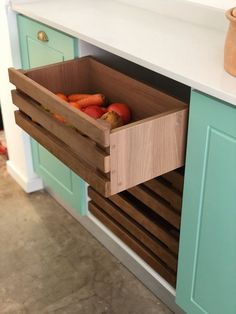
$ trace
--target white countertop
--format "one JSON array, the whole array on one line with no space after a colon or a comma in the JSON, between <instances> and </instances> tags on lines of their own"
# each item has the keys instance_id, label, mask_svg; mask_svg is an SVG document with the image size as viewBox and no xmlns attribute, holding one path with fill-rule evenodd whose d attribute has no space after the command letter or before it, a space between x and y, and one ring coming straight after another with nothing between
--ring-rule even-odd
<instances>
[{"instance_id":1,"label":"white countertop","mask_svg":"<svg viewBox=\"0 0 236 314\"><path fill-rule=\"evenodd\" d=\"M135 7L123 2L108 0L43 0L23 3L13 3L12 8L16 11L88 42L131 61L211 95L236 105L236 79L223 70L223 54L226 31L209 27L172 17L167 16L156 11L146 10L140 7ZM223 8L220 14L224 14Z\"/></svg>"},{"instance_id":2,"label":"white countertop","mask_svg":"<svg viewBox=\"0 0 236 314\"><path fill-rule=\"evenodd\" d=\"M234 0L186 0L191 2L196 3L203 5L205 5L209 7L215 8L222 9L226 10L230 8L230 7L234 7L236 5L236 1Z\"/></svg>"}]
</instances>

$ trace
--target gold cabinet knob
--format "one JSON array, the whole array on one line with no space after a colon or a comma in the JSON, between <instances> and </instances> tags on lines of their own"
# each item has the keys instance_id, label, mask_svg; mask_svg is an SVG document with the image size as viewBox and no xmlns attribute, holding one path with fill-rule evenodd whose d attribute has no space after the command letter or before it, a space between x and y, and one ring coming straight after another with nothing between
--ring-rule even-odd
<instances>
[{"instance_id":1,"label":"gold cabinet knob","mask_svg":"<svg viewBox=\"0 0 236 314\"><path fill-rule=\"evenodd\" d=\"M37 35L37 39L43 42L48 42L49 40L47 34L43 31L38 31Z\"/></svg>"}]
</instances>

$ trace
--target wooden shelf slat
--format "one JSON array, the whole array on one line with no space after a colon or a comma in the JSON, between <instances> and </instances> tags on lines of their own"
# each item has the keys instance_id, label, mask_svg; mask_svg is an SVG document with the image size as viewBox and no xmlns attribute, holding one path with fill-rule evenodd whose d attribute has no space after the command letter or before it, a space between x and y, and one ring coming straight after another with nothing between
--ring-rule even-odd
<instances>
[{"instance_id":1,"label":"wooden shelf slat","mask_svg":"<svg viewBox=\"0 0 236 314\"><path fill-rule=\"evenodd\" d=\"M39 125L35 123L31 120L23 113L19 111L15 111L15 119L17 124L43 146L55 156L86 181L90 184L94 186L100 193L106 196L109 194L110 188L110 181L106 177L101 175L96 169L87 164L83 161L78 158L71 149L57 138L44 129Z\"/></svg>"},{"instance_id":2,"label":"wooden shelf slat","mask_svg":"<svg viewBox=\"0 0 236 314\"><path fill-rule=\"evenodd\" d=\"M173 206L176 210L180 212L182 207L182 198L180 192L178 193L172 186L165 184L165 181L160 178L156 178L156 179L145 182L144 185L145 186L155 193L160 196Z\"/></svg>"},{"instance_id":3,"label":"wooden shelf slat","mask_svg":"<svg viewBox=\"0 0 236 314\"><path fill-rule=\"evenodd\" d=\"M138 223L152 234L169 248L173 253L178 254L178 240L174 235L170 233L169 229L164 227L162 224L159 224L152 220L152 218L148 216L148 215L141 211L125 197L124 197L122 193L116 195L114 195L109 198L112 202L118 206L123 211L128 215L131 217Z\"/></svg>"},{"instance_id":4,"label":"wooden shelf slat","mask_svg":"<svg viewBox=\"0 0 236 314\"><path fill-rule=\"evenodd\" d=\"M176 170L177 171L172 171L164 174L162 177L163 178L172 184L178 191L182 192L183 190L184 181L184 177L182 173Z\"/></svg>"},{"instance_id":5,"label":"wooden shelf slat","mask_svg":"<svg viewBox=\"0 0 236 314\"><path fill-rule=\"evenodd\" d=\"M176 276L174 272L167 268L165 264L164 264L159 260L152 254L140 243L129 233L120 225L117 224L113 219L94 203L90 201L89 204L89 209L92 214L96 217L108 228L126 244L135 252L146 262L174 287L175 287L176 283Z\"/></svg>"},{"instance_id":6,"label":"wooden shelf slat","mask_svg":"<svg viewBox=\"0 0 236 314\"><path fill-rule=\"evenodd\" d=\"M32 120L36 122L71 148L75 154L77 154L79 158L84 159L88 163L102 171L102 172L107 173L110 171L110 156L103 151L104 150L98 148L95 142L81 134L73 128L63 123L52 117L52 115L36 102L31 98L18 92L14 89L12 92L12 98L13 102L18 108L29 116Z\"/></svg>"},{"instance_id":7,"label":"wooden shelf slat","mask_svg":"<svg viewBox=\"0 0 236 314\"><path fill-rule=\"evenodd\" d=\"M101 208L110 216L116 221L120 224L139 241L146 247L149 249L159 258L165 263L175 272L177 271L177 257L173 255L174 254L156 238L145 229L133 219L122 211L122 210L109 200L104 198L98 193L90 187L88 189L88 194L92 201Z\"/></svg>"},{"instance_id":8,"label":"wooden shelf slat","mask_svg":"<svg viewBox=\"0 0 236 314\"><path fill-rule=\"evenodd\" d=\"M169 206L161 201L157 196L152 193L150 193L148 189L141 185L133 187L127 191L147 206L173 226L177 229L179 229L180 225L180 215Z\"/></svg>"}]
</instances>

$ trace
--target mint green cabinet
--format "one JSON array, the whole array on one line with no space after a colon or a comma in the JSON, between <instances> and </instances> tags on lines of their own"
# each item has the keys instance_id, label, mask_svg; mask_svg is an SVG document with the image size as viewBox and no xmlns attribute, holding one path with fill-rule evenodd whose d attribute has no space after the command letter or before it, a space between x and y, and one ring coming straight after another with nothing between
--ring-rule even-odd
<instances>
[{"instance_id":1,"label":"mint green cabinet","mask_svg":"<svg viewBox=\"0 0 236 314\"><path fill-rule=\"evenodd\" d=\"M59 62L72 59L77 55L77 40L74 38L49 27L43 24L30 19L30 18L20 15L17 16L19 33L22 64L23 68L27 69L52 63ZM46 36L47 34L48 41L44 42L37 38L40 31L45 32Z\"/></svg>"},{"instance_id":2,"label":"mint green cabinet","mask_svg":"<svg viewBox=\"0 0 236 314\"><path fill-rule=\"evenodd\" d=\"M178 267L176 302L189 314L236 314L236 308L236 108L227 103L222 102L216 99L193 90L191 98L185 179L181 227L180 248Z\"/></svg>"},{"instance_id":3,"label":"mint green cabinet","mask_svg":"<svg viewBox=\"0 0 236 314\"><path fill-rule=\"evenodd\" d=\"M73 59L77 54L78 41L74 38L51 28L45 25L30 19L22 15L18 15L18 24L22 63L22 67L26 69L66 60ZM32 152L35 172L43 179L45 185L50 188L53 192L55 194L78 213L83 214L86 212L86 206L85 197L86 193L85 188L85 183L73 172L55 157L35 141L32 138ZM47 35L48 41L40 41L37 37L39 31L43 31Z\"/></svg>"}]
</instances>

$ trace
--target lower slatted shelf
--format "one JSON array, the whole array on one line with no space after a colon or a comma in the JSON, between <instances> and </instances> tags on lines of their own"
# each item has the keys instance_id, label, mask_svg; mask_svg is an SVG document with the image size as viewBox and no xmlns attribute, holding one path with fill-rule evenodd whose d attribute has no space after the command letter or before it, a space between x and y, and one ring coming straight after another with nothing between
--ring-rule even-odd
<instances>
[{"instance_id":1,"label":"lower slatted shelf","mask_svg":"<svg viewBox=\"0 0 236 314\"><path fill-rule=\"evenodd\" d=\"M154 269L174 287L176 283L176 278L178 257L179 233L181 213L183 184L183 168L146 182L135 187L118 194L105 198L92 188L88 187L88 193L91 200L89 204L89 209L92 213L95 216Z\"/></svg>"},{"instance_id":2,"label":"lower slatted shelf","mask_svg":"<svg viewBox=\"0 0 236 314\"><path fill-rule=\"evenodd\" d=\"M171 284L175 286L176 277L175 273L167 268L165 264L164 264L153 254L134 237L128 232L110 216L105 213L102 209L92 202L90 202L89 206L89 210L106 226L134 251L145 261Z\"/></svg>"}]
</instances>

